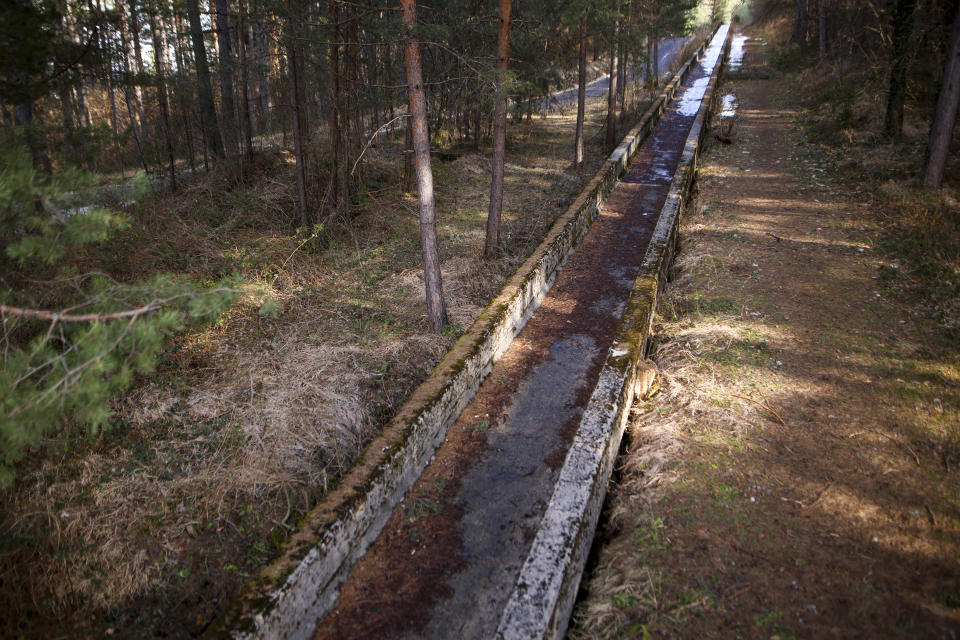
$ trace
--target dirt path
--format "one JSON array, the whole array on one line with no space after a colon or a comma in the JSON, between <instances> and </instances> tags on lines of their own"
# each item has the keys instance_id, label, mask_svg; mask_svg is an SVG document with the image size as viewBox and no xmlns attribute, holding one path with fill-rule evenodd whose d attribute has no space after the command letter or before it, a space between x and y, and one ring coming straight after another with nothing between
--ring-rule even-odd
<instances>
[{"instance_id":1,"label":"dirt path","mask_svg":"<svg viewBox=\"0 0 960 640\"><path fill-rule=\"evenodd\" d=\"M619 481L608 498L608 523L575 614L572 637L912 637L955 638L960 632L960 478L958 468L960 359L956 348L938 327L889 297L875 278L884 259L870 247L874 226L865 194L831 180L829 169L800 144L792 88L775 79L728 81L720 92L735 94L739 106L733 144L713 147L700 172L700 200L683 225L675 279L663 307L654 357L661 371L659 392L637 404ZM746 65L761 63L759 41L748 42Z\"/></svg>"}]
</instances>

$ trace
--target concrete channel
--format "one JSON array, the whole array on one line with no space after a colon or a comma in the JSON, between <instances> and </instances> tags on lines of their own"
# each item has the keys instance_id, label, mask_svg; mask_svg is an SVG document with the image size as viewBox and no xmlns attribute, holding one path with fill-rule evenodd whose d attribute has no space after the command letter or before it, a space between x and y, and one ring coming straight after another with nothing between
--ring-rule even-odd
<instances>
[{"instance_id":1,"label":"concrete channel","mask_svg":"<svg viewBox=\"0 0 960 640\"><path fill-rule=\"evenodd\" d=\"M207 637L322 638L552 638L564 635L632 398L652 382L653 371L642 360L657 298L672 256L678 220L692 180L695 163L727 47L729 26L725 25L686 64L520 270L363 456L342 484L307 519L282 558L261 572Z\"/></svg>"}]
</instances>

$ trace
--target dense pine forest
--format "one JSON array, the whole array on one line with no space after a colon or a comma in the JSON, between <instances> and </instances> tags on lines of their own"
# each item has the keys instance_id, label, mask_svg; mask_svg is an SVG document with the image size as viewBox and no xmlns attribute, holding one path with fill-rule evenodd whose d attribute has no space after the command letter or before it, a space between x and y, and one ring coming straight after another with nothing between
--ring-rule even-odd
<instances>
[{"instance_id":1,"label":"dense pine forest","mask_svg":"<svg viewBox=\"0 0 960 640\"><path fill-rule=\"evenodd\" d=\"M835 158L843 177L873 185L886 224L885 248L911 268L894 286L950 331L957 332L960 252L955 125L960 88L960 11L955 0L603 0L421 2L247 0L5 0L0 11L0 492L1 636L104 635L182 637L201 632L248 578L282 549L302 515L330 491L369 442L499 290L659 93L664 83L719 22L761 26L769 36L771 69L792 78L804 95L807 141Z\"/></svg>"}]
</instances>

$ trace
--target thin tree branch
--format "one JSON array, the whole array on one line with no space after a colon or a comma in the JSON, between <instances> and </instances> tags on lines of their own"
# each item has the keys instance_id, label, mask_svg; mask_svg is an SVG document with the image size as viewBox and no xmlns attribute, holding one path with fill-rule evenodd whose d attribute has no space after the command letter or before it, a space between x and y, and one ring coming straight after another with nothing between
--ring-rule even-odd
<instances>
[{"instance_id":1,"label":"thin tree branch","mask_svg":"<svg viewBox=\"0 0 960 640\"><path fill-rule=\"evenodd\" d=\"M0 315L12 315L18 317L43 320L48 320L54 323L61 322L96 322L124 318L135 318L155 311L167 304L178 299L200 295L200 292L190 292L152 301L140 307L116 312L104 313L73 314L55 311L17 307L0 303ZM205 294L227 292L238 294L241 290L222 288L201 292Z\"/></svg>"}]
</instances>

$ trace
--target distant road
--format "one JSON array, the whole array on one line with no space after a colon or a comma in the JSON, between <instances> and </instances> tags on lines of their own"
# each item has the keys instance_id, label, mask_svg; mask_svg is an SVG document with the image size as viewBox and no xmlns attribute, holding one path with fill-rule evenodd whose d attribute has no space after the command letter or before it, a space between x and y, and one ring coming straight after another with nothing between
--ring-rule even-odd
<instances>
[{"instance_id":1,"label":"distant road","mask_svg":"<svg viewBox=\"0 0 960 640\"><path fill-rule=\"evenodd\" d=\"M680 36L661 39L659 46L659 64L658 68L662 74L666 71L679 53L684 44L691 36ZM586 85L586 97L591 98L606 95L609 85L609 75L605 74ZM574 84L572 87L553 93L549 99L550 106L576 101L578 87ZM632 76L639 74L642 78L644 70L635 68Z\"/></svg>"}]
</instances>

